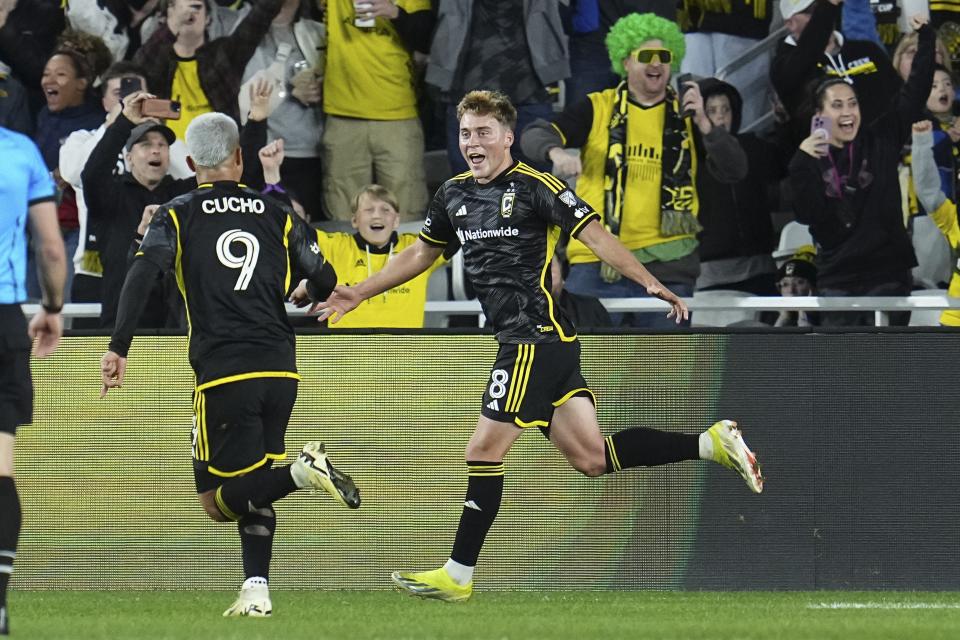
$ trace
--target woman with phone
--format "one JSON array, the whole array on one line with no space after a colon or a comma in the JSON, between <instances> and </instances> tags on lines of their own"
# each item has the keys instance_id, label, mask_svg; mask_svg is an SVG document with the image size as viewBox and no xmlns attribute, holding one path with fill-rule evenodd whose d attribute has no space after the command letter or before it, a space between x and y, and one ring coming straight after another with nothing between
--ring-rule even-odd
<instances>
[{"instance_id":1,"label":"woman with phone","mask_svg":"<svg viewBox=\"0 0 960 640\"><path fill-rule=\"evenodd\" d=\"M910 76L889 110L872 123L863 127L856 89L842 77L829 78L819 85L814 96L815 114L811 123L811 134L803 140L789 166L790 180L797 220L808 225L817 245L818 287L820 296L907 296L912 288L911 268L918 264L901 213L901 197L897 169L901 148L909 139L912 123L921 118L933 80L935 35L926 18L912 16L911 25L918 33L919 45ZM822 314L822 324L836 326L873 325L872 313L835 312ZM908 312L890 314L890 324L906 325L910 318Z\"/></svg>"}]
</instances>

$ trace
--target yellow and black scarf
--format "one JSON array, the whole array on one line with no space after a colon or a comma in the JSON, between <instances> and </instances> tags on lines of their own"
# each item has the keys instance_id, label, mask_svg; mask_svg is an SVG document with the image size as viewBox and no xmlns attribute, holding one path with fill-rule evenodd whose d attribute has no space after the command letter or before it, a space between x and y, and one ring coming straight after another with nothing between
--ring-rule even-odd
<instances>
[{"instance_id":1,"label":"yellow and black scarf","mask_svg":"<svg viewBox=\"0 0 960 640\"><path fill-rule=\"evenodd\" d=\"M698 233L701 229L694 213L694 199L692 146L693 142L684 121L680 115L678 99L672 89L668 88L665 109L665 120L663 132L661 162L662 169L661 186L661 220L660 231L665 236L671 236ZM617 89L617 96L609 123L608 144L604 183L605 201L604 211L606 224L612 235L619 235L627 173L624 150L626 144L628 93L626 82L622 82Z\"/></svg>"}]
</instances>

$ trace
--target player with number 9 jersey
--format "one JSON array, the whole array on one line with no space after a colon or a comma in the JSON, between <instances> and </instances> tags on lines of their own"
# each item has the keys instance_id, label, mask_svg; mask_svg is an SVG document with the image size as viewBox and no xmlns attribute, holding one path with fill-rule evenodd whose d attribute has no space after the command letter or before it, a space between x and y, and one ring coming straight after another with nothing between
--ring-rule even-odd
<instances>
[{"instance_id":1,"label":"player with number 9 jersey","mask_svg":"<svg viewBox=\"0 0 960 640\"><path fill-rule=\"evenodd\" d=\"M295 372L295 341L284 305L285 295L291 287L294 270L326 277L329 291L336 279L331 266L326 264L313 232L287 204L230 181L207 184L164 205L155 216L136 256L164 269L174 267L187 312L190 331L190 359L199 386L235 375L261 372Z\"/></svg>"}]
</instances>

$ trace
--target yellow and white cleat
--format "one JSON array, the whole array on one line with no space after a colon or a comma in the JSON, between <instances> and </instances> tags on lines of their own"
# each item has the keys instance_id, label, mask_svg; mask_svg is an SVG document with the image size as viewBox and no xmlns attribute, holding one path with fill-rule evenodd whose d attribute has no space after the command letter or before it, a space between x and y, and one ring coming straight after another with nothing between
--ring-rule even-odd
<instances>
[{"instance_id":1,"label":"yellow and white cleat","mask_svg":"<svg viewBox=\"0 0 960 640\"><path fill-rule=\"evenodd\" d=\"M718 463L739 473L752 491L759 494L763 491L764 481L756 456L745 443L736 422L731 420L721 420L707 430L713 444L714 453L713 460Z\"/></svg>"},{"instance_id":2,"label":"yellow and white cleat","mask_svg":"<svg viewBox=\"0 0 960 640\"><path fill-rule=\"evenodd\" d=\"M435 570L423 572L393 572L390 576L399 589L415 596L442 600L448 602L464 602L472 596L472 581L465 585L460 585L452 579L445 569L442 567Z\"/></svg>"}]
</instances>

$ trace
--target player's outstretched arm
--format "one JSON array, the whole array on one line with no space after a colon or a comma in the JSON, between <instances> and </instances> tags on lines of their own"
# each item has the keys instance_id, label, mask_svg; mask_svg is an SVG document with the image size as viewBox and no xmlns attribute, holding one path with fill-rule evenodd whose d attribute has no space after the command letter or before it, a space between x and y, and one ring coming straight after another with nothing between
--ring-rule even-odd
<instances>
[{"instance_id":1,"label":"player's outstretched arm","mask_svg":"<svg viewBox=\"0 0 960 640\"><path fill-rule=\"evenodd\" d=\"M389 261L383 269L365 280L352 287L338 286L325 302L316 303L310 312L318 312L318 322L329 318L335 324L342 316L358 306L363 301L408 281L428 270L443 253L443 248L430 245L419 238L415 243L399 253L396 257Z\"/></svg>"},{"instance_id":2,"label":"player's outstretched arm","mask_svg":"<svg viewBox=\"0 0 960 640\"><path fill-rule=\"evenodd\" d=\"M606 230L597 220L588 223L577 237L581 241L602 261L614 267L617 271L646 288L647 293L669 303L671 308L666 317L674 317L677 323L689 318L689 311L685 303L656 279L621 242Z\"/></svg>"}]
</instances>

